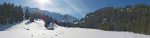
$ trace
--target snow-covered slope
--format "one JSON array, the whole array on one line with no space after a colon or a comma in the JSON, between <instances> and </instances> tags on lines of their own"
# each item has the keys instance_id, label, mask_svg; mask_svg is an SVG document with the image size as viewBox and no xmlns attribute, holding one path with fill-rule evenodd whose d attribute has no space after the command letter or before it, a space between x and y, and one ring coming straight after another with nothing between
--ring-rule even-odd
<instances>
[{"instance_id":1,"label":"snow-covered slope","mask_svg":"<svg viewBox=\"0 0 150 38\"><path fill-rule=\"evenodd\" d=\"M150 38L150 35L137 34L128 32L119 32L109 31L105 31L94 29L79 28L67 28L56 25L55 30L46 30L44 27L44 22L41 20L36 21L31 23L32 22L28 22L28 20L24 21L22 23L15 25L11 27L5 31L0 31L0 38ZM30 29L31 30L26 30L26 29Z\"/></svg>"},{"instance_id":2,"label":"snow-covered slope","mask_svg":"<svg viewBox=\"0 0 150 38\"><path fill-rule=\"evenodd\" d=\"M31 22L28 20L23 21L22 23L18 24L15 25L10 28L6 29L6 31L10 31L23 30L46 30L46 28L44 26L44 21L40 20L35 20L35 22Z\"/></svg>"}]
</instances>

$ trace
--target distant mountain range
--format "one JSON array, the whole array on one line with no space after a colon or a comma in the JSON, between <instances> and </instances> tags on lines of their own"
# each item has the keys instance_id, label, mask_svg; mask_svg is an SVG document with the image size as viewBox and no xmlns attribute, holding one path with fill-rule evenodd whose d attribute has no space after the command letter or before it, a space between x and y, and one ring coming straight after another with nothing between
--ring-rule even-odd
<instances>
[{"instance_id":1,"label":"distant mountain range","mask_svg":"<svg viewBox=\"0 0 150 38\"><path fill-rule=\"evenodd\" d=\"M33 8L27 7L23 7L24 12L27 8L28 9L30 13L39 13L43 15L47 15L53 18L54 19L58 20L56 21L65 22L72 22L76 20L80 20L77 18L67 14L63 15L58 13L48 11L39 9L40 8Z\"/></svg>"}]
</instances>

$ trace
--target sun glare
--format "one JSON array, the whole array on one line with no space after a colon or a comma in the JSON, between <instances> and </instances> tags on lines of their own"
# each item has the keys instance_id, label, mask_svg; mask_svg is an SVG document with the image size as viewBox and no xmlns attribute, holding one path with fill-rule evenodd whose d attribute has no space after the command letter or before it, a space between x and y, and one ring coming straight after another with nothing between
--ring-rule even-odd
<instances>
[{"instance_id":1,"label":"sun glare","mask_svg":"<svg viewBox=\"0 0 150 38\"><path fill-rule=\"evenodd\" d=\"M43 6L44 5L48 4L52 4L51 0L36 0L34 1L38 3L38 4Z\"/></svg>"}]
</instances>

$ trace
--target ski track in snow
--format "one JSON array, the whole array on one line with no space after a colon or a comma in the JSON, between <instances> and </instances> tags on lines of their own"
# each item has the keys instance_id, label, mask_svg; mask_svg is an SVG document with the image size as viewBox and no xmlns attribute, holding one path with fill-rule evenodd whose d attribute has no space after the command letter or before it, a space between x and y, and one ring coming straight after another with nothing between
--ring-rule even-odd
<instances>
[{"instance_id":1,"label":"ski track in snow","mask_svg":"<svg viewBox=\"0 0 150 38\"><path fill-rule=\"evenodd\" d=\"M26 21L24 21L21 23L13 26L9 28L4 31L0 31L0 38L150 38L150 35L137 34L129 32L120 32L108 31L104 31L95 29L91 29L79 28L69 28L63 27L56 25L55 30L46 30L46 28L44 26L44 22L41 20L33 22L29 22L27 19Z\"/></svg>"}]
</instances>

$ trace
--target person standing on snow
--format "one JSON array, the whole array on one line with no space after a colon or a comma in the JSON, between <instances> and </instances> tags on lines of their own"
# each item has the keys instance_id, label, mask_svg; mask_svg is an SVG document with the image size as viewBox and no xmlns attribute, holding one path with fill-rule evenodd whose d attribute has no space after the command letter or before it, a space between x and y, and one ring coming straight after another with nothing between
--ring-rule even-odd
<instances>
[{"instance_id":1,"label":"person standing on snow","mask_svg":"<svg viewBox=\"0 0 150 38\"><path fill-rule=\"evenodd\" d=\"M52 17L47 16L45 17L40 17L44 20L45 24L44 26L48 29L52 29L52 31L54 27L53 26L52 20L53 21Z\"/></svg>"},{"instance_id":2,"label":"person standing on snow","mask_svg":"<svg viewBox=\"0 0 150 38\"><path fill-rule=\"evenodd\" d=\"M45 25L43 26L47 27L48 26L47 23L48 25L47 21L47 17L45 16L41 16L41 18L45 23Z\"/></svg>"}]
</instances>

